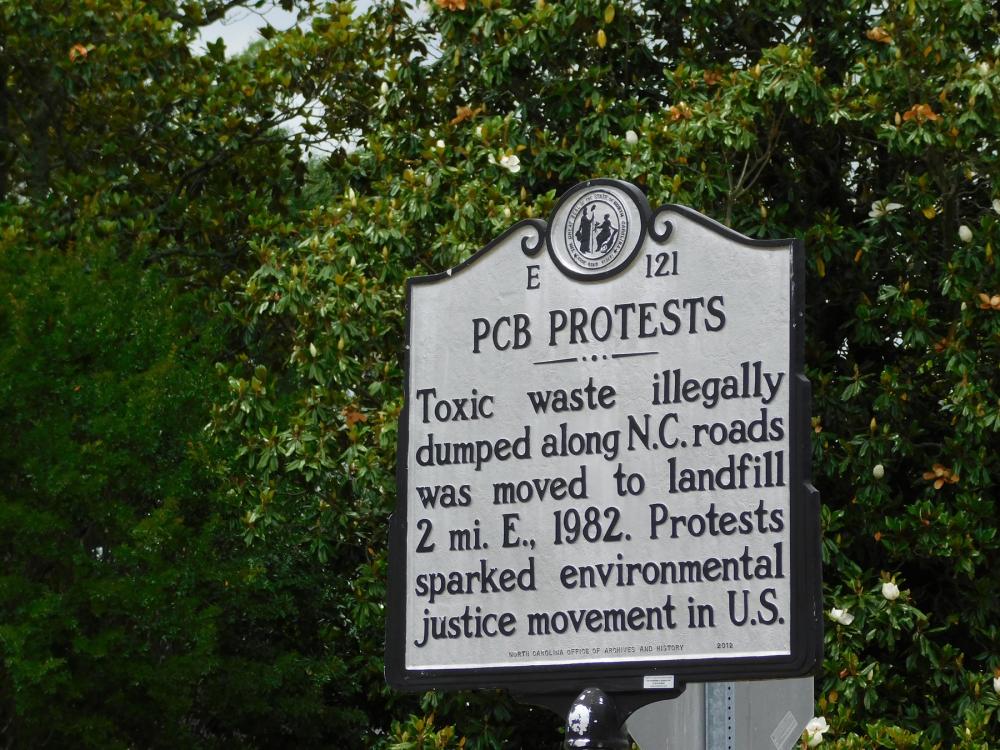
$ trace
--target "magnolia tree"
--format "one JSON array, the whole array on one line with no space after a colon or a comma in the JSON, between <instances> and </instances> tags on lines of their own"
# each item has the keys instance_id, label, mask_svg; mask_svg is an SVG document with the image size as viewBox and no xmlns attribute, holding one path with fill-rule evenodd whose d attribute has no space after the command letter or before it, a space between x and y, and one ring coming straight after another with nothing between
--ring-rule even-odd
<instances>
[{"instance_id":1,"label":"magnolia tree","mask_svg":"<svg viewBox=\"0 0 1000 750\"><path fill-rule=\"evenodd\" d=\"M276 745L421 748L556 747L560 719L496 693L397 695L382 681L387 522L394 505L397 422L402 404L405 278L457 265L517 220L548 216L559 193L590 176L620 177L642 186L652 204L685 203L752 237L801 237L808 253L806 366L813 389L813 477L822 494L826 643L813 720L801 742L843 747L988 747L999 733L1000 619L996 478L1000 472L1000 280L994 250L1000 242L1000 22L992 5L977 0L692 2L439 0L427 9L381 1L362 13L345 6L305 7L301 28L268 36L243 57L190 53L193 30L229 4L160 2L138 15L128 8L82 9L78 18L21 6L3 49L1 166L5 221L0 243L5 298L19 303L0 313L6 369L30 357L32 371L0 386L5 484L1 707L21 744L64 743L91 734L94 744ZM319 150L306 176L300 158L309 139ZM304 130L280 131L283 120L305 114ZM87 296L95 274L115 292Z\"/></svg>"},{"instance_id":2,"label":"magnolia tree","mask_svg":"<svg viewBox=\"0 0 1000 750\"><path fill-rule=\"evenodd\" d=\"M360 25L349 6L328 5L304 32L262 29L267 40L239 56L211 38L203 51L198 32L234 7L266 4L228 0L61 2L0 0L0 562L0 747L221 747L326 744L325 738L343 730L367 747L372 727L388 726L386 700L375 690L372 699L327 648L342 646L339 620L356 582L334 586L318 553L299 540L246 547L240 529L241 508L219 491L214 466L236 457L214 453L203 432L212 404L225 398L226 386L214 366L244 350L243 322L219 314L220 282L227 274L261 265L249 238L295 236L292 221L306 175L304 148L353 138L366 114L379 54L396 49L383 21ZM379 649L371 647L362 674L374 672ZM357 630L377 639L377 629L358 619Z\"/></svg>"},{"instance_id":3,"label":"magnolia tree","mask_svg":"<svg viewBox=\"0 0 1000 750\"><path fill-rule=\"evenodd\" d=\"M401 404L404 278L453 267L518 219L547 216L558 193L586 177L615 176L641 184L652 204L687 204L752 237L803 237L807 250L807 371L813 385L813 475L822 495L827 634L823 670L817 680L817 717L802 741L852 747L986 747L997 734L998 617L997 524L1000 280L993 249L1000 241L1000 87L998 17L987 3L944 0L897 2L630 3L479 0L439 0L418 23L396 6L385 9L396 33L416 41L409 55L384 57L364 130L350 155L320 165L327 192L309 216L310 228L297 242L259 239L260 268L230 280L229 307L251 334L246 359L227 364L232 398L218 406L212 432L243 455L226 469L244 510L244 534L256 544L294 535L337 572L321 585L335 591L337 634L360 654L358 678L379 692L387 523L394 501L394 447ZM393 728L394 748L540 744L557 722L516 708L502 695L428 694L413 717Z\"/></svg>"}]
</instances>

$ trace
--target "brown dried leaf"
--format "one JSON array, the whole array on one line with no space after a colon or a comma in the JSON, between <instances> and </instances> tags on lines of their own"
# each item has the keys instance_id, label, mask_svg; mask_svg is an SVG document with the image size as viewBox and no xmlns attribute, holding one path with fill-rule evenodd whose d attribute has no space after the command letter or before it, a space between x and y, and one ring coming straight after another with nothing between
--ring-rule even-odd
<instances>
[{"instance_id":1,"label":"brown dried leaf","mask_svg":"<svg viewBox=\"0 0 1000 750\"><path fill-rule=\"evenodd\" d=\"M919 124L929 121L936 121L941 119L939 115L935 113L929 104L924 103L922 104L914 104L908 111L903 114L902 119L905 122L914 120Z\"/></svg>"},{"instance_id":2,"label":"brown dried leaf","mask_svg":"<svg viewBox=\"0 0 1000 750\"><path fill-rule=\"evenodd\" d=\"M866 37L870 40L878 43L891 44L893 39L890 33L879 25L866 31Z\"/></svg>"},{"instance_id":3,"label":"brown dried leaf","mask_svg":"<svg viewBox=\"0 0 1000 750\"><path fill-rule=\"evenodd\" d=\"M484 108L480 107L474 109L471 107L463 105L456 108L456 116L449 121L452 126L457 125L466 120L472 119L482 112Z\"/></svg>"},{"instance_id":4,"label":"brown dried leaf","mask_svg":"<svg viewBox=\"0 0 1000 750\"><path fill-rule=\"evenodd\" d=\"M343 412L347 423L350 428L359 422L366 422L368 417L363 413L352 406L345 408Z\"/></svg>"},{"instance_id":5,"label":"brown dried leaf","mask_svg":"<svg viewBox=\"0 0 1000 750\"><path fill-rule=\"evenodd\" d=\"M670 107L669 112L671 120L675 122L681 120L691 119L692 115L692 110L683 101L680 104Z\"/></svg>"}]
</instances>

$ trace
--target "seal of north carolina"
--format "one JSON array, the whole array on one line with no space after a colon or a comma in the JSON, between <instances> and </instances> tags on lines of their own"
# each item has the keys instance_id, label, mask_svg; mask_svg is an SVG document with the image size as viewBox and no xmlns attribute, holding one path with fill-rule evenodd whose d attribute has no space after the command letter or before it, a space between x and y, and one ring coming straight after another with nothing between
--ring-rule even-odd
<instances>
[{"instance_id":1,"label":"seal of north carolina","mask_svg":"<svg viewBox=\"0 0 1000 750\"><path fill-rule=\"evenodd\" d=\"M565 244L569 257L581 268L592 271L604 268L614 263L624 248L628 231L629 218L625 205L615 194L602 189L585 192L572 206L565 225Z\"/></svg>"}]
</instances>

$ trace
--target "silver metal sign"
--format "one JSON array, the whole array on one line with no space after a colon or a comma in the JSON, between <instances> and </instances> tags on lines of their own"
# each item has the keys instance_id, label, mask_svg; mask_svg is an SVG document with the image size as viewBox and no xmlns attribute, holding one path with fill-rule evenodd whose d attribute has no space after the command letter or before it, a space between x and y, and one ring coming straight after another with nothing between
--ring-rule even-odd
<instances>
[{"instance_id":1,"label":"silver metal sign","mask_svg":"<svg viewBox=\"0 0 1000 750\"><path fill-rule=\"evenodd\" d=\"M502 686L556 691L562 683L651 692L675 687L677 681L802 675L814 666L821 644L817 493L808 485L808 384L802 374L802 246L796 241L752 241L685 207L665 206L652 213L636 186L613 180L595 180L575 186L557 203L549 222L522 221L456 269L409 281L406 405L400 420L399 497L391 528L387 678L399 688Z\"/></svg>"}]
</instances>

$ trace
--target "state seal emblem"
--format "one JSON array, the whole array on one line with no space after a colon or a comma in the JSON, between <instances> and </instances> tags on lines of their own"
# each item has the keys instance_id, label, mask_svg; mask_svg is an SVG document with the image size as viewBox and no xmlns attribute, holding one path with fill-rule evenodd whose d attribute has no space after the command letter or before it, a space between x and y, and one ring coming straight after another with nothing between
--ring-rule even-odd
<instances>
[{"instance_id":1,"label":"state seal emblem","mask_svg":"<svg viewBox=\"0 0 1000 750\"><path fill-rule=\"evenodd\" d=\"M566 193L556 206L546 232L546 239L550 253L562 271L571 278L597 280L610 277L622 271L634 258L645 234L650 212L644 195L632 184L610 179L596 179L579 184Z\"/></svg>"},{"instance_id":2,"label":"state seal emblem","mask_svg":"<svg viewBox=\"0 0 1000 750\"><path fill-rule=\"evenodd\" d=\"M615 261L624 247L628 231L629 218L624 203L614 194L606 190L595 190L582 195L571 208L567 222L565 242L570 258L583 269L591 270L604 268Z\"/></svg>"}]
</instances>

